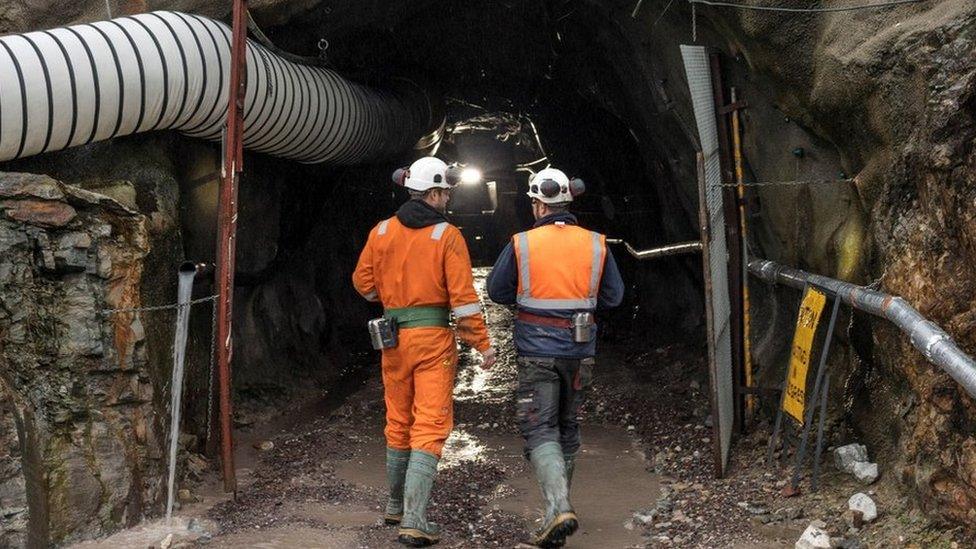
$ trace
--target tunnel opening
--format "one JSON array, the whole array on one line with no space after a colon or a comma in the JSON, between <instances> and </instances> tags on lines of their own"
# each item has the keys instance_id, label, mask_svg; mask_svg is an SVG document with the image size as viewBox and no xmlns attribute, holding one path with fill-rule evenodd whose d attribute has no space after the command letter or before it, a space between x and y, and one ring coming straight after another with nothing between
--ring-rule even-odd
<instances>
[{"instance_id":1,"label":"tunnel opening","mask_svg":"<svg viewBox=\"0 0 976 549\"><path fill-rule=\"evenodd\" d=\"M971 346L966 266L970 254L973 82L958 71L957 52L966 51L965 9L949 1L932 16L910 7L898 32L899 15L826 20L738 15L678 3L562 2L452 2L337 2L333 5L256 7L256 21L281 49L322 60L353 81L381 88L406 77L443 104L445 133L435 154L479 168L484 178L456 191L450 219L462 229L480 278L513 234L533 223L525 193L527 173L549 162L586 181L589 190L572 207L583 226L643 248L698 239L694 120L676 45L697 40L721 50L723 78L741 93L747 180L794 185L750 190L751 252L811 271L881 287L912 300ZM241 188L235 317L235 425L255 467L268 455L272 465L297 474L301 456L252 448L272 438L270 418L280 412L334 436L357 436L375 425L377 363L362 325L377 312L351 289L348 278L368 231L407 198L390 183L390 174L433 147L351 167L307 165L249 152ZM704 305L700 257L681 256L642 262L611 245L628 287L623 306L600 315L604 381L586 414L639 436L654 455L648 467L695 487L706 473L708 416ZM972 484L960 470L971 470L969 401L950 380L930 368L891 327L842 312L830 383L845 390L828 426L833 442L866 441L892 483L920 497L929 513L971 525L972 501L955 496ZM220 147L168 132L131 136L5 163L2 171L41 174L105 196L146 217L144 233L126 230L122 210L70 197L86 223L103 207L95 227L112 226L111 238L85 229L100 245L149 243L136 288L118 276L99 283L117 293L138 293L144 306L166 306L176 294L175 270L182 261L212 261ZM127 526L158 508L160 459L153 444L168 434L164 419L173 321L164 311L124 327L141 338L126 342L130 371L93 371L99 382L42 386L32 393L57 404L51 431L78 451L63 461L75 484L105 495L99 502L67 499L80 510L44 534L61 540ZM789 288L770 290L752 281L757 384L780 384L799 295ZM212 311L202 303L191 317L183 449L194 456L207 454ZM22 247L42 279L65 281L69 290L88 289L79 272L95 273L99 265L80 265L79 230L33 226ZM490 382L471 366L476 355L466 349L458 397L459 455L474 455L477 440L511 448L513 440L491 438L515 412L501 403L502 415L487 414L470 398ZM33 334L56 333L51 345L30 348L55 364L86 336L87 324L74 320L73 338L32 319ZM30 310L71 320L82 298L34 292ZM252 507L217 513L230 524L261 524L265 501L256 495ZM501 472L461 464L449 483L482 473L485 490ZM15 431L9 411L26 405L11 391L3 390L5 432ZM761 444L768 399L754 435L740 439L742 456ZM2 477L0 499L23 492L21 474ZM504 340L512 319L493 309L494 332ZM84 411L88 397L103 399L109 420ZM134 441L123 449L106 442L103 426ZM355 452L322 443L323 454L358 460ZM94 472L106 465L135 473L102 479ZM20 447L2 459L8 473L20 459ZM213 291L204 279L193 295L203 299ZM90 345L87 360L115 352ZM498 519L502 528L522 528L507 515ZM512 378L499 374L498 387L510 387ZM106 337L119 339L117 322ZM702 536L674 542L704 543ZM106 456L127 455L122 464Z\"/></svg>"},{"instance_id":2,"label":"tunnel opening","mask_svg":"<svg viewBox=\"0 0 976 549\"><path fill-rule=\"evenodd\" d=\"M658 148L642 123L618 58L596 35L613 35L609 18L593 6L554 12L543 4L510 5L498 2L479 9L458 1L449 6L426 4L403 14L390 29L377 24L377 11L346 19L340 32L322 11L266 29L273 41L287 51L316 53L322 34L328 35L330 64L357 81L382 87L400 75L408 75L444 99L445 136L436 147L438 156L479 168L484 181L459 188L450 207L451 220L461 228L481 277L513 234L532 225L526 177L549 163L585 180L588 190L571 208L583 226L643 248L697 238L696 208L667 151ZM412 161L415 152L351 168L307 165L262 154L248 154L240 187L234 319L234 386L239 456L244 468L260 464L262 439L285 421L314 422L346 405L377 379L376 360L362 326L376 311L350 288L349 277L366 235L377 221L390 216L407 197L390 183L390 172ZM149 248L141 292L145 305L167 305L176 293L175 271L182 260L213 262L220 147L171 133L132 136L6 163L5 171L42 174L105 195L148 217ZM633 391L611 399L593 399L591 415L619 422L613 429L648 429L646 411L633 411L638 389L660 384L682 395L681 419L700 423L707 414L701 264L692 256L641 263L616 246L613 251L628 287L624 305L601 315L601 343L612 356L601 374L616 379L606 390L620 392L619 383L633 382ZM187 354L182 451L205 456L215 423L209 413L213 387L211 305L194 306ZM167 379L173 320L165 314L146 315L144 351L151 379ZM160 502L159 487L132 488L127 505L143 506L140 500ZM169 394L165 383L155 383L151 400L155 409L164 411ZM86 524L89 530L132 525L136 515ZM483 403L458 400L461 421L482 413ZM478 386L470 379L473 354L466 351L460 391ZM149 432L169 435L161 414L147 420ZM513 321L509 317L493 328L493 336L505 339ZM205 278L193 290L196 299L213 293ZM164 466L160 457L139 472L147 478ZM437 22L445 8L457 22L443 29ZM612 451L627 455L628 446L612 442ZM461 433L478 433L481 423ZM503 374L498 387L509 387Z\"/></svg>"}]
</instances>

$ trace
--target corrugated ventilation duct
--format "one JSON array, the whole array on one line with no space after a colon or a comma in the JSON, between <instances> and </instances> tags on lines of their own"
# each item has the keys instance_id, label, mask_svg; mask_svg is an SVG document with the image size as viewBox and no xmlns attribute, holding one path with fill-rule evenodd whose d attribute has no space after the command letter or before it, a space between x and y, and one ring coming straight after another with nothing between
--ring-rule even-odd
<instances>
[{"instance_id":1,"label":"corrugated ventilation duct","mask_svg":"<svg viewBox=\"0 0 976 549\"><path fill-rule=\"evenodd\" d=\"M162 11L105 21L0 38L0 162L146 131L173 129L194 137L219 141L226 116L230 59L230 28L223 23L197 15ZM409 149L432 125L430 106L422 89L405 80L402 93L381 91L347 81L333 70L291 63L250 40L247 47L248 80L244 116L244 145L247 149L307 163L354 164Z\"/></svg>"}]
</instances>

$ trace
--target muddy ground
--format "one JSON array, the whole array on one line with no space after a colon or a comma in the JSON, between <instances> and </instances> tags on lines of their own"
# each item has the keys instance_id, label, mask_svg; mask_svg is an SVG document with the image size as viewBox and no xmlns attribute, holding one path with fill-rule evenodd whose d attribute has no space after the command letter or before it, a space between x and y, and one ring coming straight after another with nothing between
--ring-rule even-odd
<instances>
[{"instance_id":1,"label":"muddy ground","mask_svg":"<svg viewBox=\"0 0 976 549\"><path fill-rule=\"evenodd\" d=\"M583 412L584 451L579 459L572 500L581 518L581 529L566 546L581 548L671 547L792 547L811 520L822 519L846 547L971 547L959 531L947 531L929 522L902 498L886 472L875 486L859 486L856 480L834 469L829 454L824 459L821 491L788 498L781 495L788 471L764 466L762 461L770 431L760 424L734 447L728 477L714 479L704 349L679 346L649 348L638 341L603 345L593 388ZM237 454L239 489L236 503L220 494L214 472L199 472L184 483L191 490L174 526L150 525L85 546L116 547L159 546L171 530L173 546L373 548L395 547L395 528L383 526L380 519L385 497L382 387L375 364L374 373L355 385L343 400L315 391L283 410L276 403L251 401L242 405ZM456 392L456 428L445 449L429 514L443 527L443 547L514 547L537 522L542 502L521 448L514 420L515 369L509 309L488 304L489 327L503 358L487 373L474 366L476 353L463 351ZM857 532L849 530L841 517L848 497L860 490L871 495L879 505L880 519ZM478 270L478 284L483 287L485 271Z\"/></svg>"}]
</instances>

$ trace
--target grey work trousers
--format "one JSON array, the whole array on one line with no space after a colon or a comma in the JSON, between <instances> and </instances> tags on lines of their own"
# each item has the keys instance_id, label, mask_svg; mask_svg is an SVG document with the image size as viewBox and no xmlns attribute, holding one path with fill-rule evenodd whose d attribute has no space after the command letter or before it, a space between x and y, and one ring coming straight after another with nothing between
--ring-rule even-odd
<instances>
[{"instance_id":1,"label":"grey work trousers","mask_svg":"<svg viewBox=\"0 0 976 549\"><path fill-rule=\"evenodd\" d=\"M593 358L573 359L525 357L519 356L518 361L517 412L518 426L525 443L525 453L527 457L533 449L546 442L558 442L566 456L576 455L581 445L579 418L579 412L592 381L592 373L595 362Z\"/></svg>"}]
</instances>

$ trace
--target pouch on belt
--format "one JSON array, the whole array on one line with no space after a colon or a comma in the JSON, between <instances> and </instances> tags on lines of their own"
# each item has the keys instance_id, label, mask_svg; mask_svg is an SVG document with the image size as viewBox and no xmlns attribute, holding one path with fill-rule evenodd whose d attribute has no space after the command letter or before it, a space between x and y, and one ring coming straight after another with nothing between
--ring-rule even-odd
<instances>
[{"instance_id":1,"label":"pouch on belt","mask_svg":"<svg viewBox=\"0 0 976 549\"><path fill-rule=\"evenodd\" d=\"M398 343L398 333L400 328L434 327L449 327L450 314L448 309L441 307L422 307L413 307L390 309L385 310L383 317L375 319L369 321L368 326L372 344L374 349L378 350L395 348Z\"/></svg>"}]
</instances>

